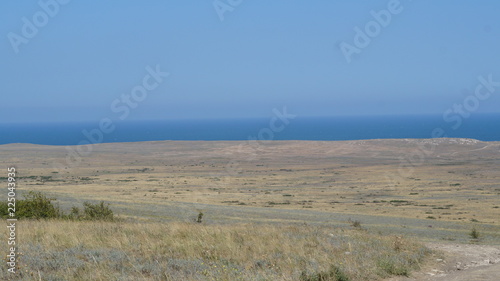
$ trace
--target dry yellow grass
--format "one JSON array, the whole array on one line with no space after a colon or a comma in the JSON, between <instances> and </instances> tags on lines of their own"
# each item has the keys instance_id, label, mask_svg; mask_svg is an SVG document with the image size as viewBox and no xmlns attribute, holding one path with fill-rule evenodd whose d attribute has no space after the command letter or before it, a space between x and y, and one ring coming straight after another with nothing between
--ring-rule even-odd
<instances>
[{"instance_id":1,"label":"dry yellow grass","mask_svg":"<svg viewBox=\"0 0 500 281\"><path fill-rule=\"evenodd\" d=\"M351 280L375 280L393 274L404 274L417 267L429 251L421 245L401 237L375 235L359 229L336 229L326 226L250 224L220 225L209 225L193 223L149 223L70 221L53 220L49 221L19 221L20 273L17 280L314 280L322 271L326 277L333 267ZM9 276L2 267L3 280Z\"/></svg>"},{"instance_id":2,"label":"dry yellow grass","mask_svg":"<svg viewBox=\"0 0 500 281\"><path fill-rule=\"evenodd\" d=\"M499 243L500 201L499 142L478 142L467 140L383 140L339 142L272 141L252 147L242 142L156 142L95 145L91 154L57 171L53 169L54 164L66 164L67 150L75 148L28 145L0 145L0 155L5 162L17 167L19 193L31 190L43 191L57 198L63 208L81 204L85 200L103 200L110 203L113 210L120 216L138 222L117 222L111 223L54 221L48 222L27 221L19 222L18 233L24 280L301 280L312 280L316 277L344 274L352 280L375 280L390 273L405 274L425 255L426 249L403 238L373 234L379 230L385 233L405 233L425 239L467 241L473 226L481 232L481 243ZM325 227L346 225L351 216L372 232ZM205 212L207 225L181 222L192 221L199 210ZM419 151L428 142L436 142L431 153ZM285 224L306 221L316 225ZM262 224L240 224L240 222L258 222ZM0 194L0 200L5 200L5 194Z\"/></svg>"},{"instance_id":3,"label":"dry yellow grass","mask_svg":"<svg viewBox=\"0 0 500 281\"><path fill-rule=\"evenodd\" d=\"M263 142L255 147L243 142L169 142L119 143L93 145L91 154L74 163L67 161L69 147L22 145L0 145L0 154L6 163L18 166L21 190L35 189L50 192L60 199L67 198L82 200L103 200L115 204L161 204L171 202L233 206L263 207L278 209L307 209L329 213L362 214L423 219L433 217L440 221L467 223L473 221L496 225L500 225L500 185L500 173L497 168L500 157L500 142L478 142L456 139L434 140L384 140L327 142L313 141L283 141ZM67 169L53 170L55 165L68 165ZM43 181L40 176L51 177Z\"/></svg>"}]
</instances>

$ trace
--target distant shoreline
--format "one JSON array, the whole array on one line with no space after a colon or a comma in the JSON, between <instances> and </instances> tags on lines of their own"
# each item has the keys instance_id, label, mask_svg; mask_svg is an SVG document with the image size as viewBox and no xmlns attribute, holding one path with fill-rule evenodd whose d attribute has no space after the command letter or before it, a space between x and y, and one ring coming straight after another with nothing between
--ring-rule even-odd
<instances>
[{"instance_id":1,"label":"distant shoreline","mask_svg":"<svg viewBox=\"0 0 500 281\"><path fill-rule=\"evenodd\" d=\"M197 120L141 121L130 121L103 123L99 122L50 123L28 124L0 124L0 144L17 143L27 143L51 145L80 145L98 143L134 142L153 141L245 141L252 140L257 141L280 140L319 141L343 141L385 139L407 139L454 138L465 138L483 141L500 141L500 131L497 126L500 122L500 114L477 114L458 122L445 122L442 117L429 115L342 117L304 117L282 118L275 116L268 118Z\"/></svg>"},{"instance_id":2,"label":"distant shoreline","mask_svg":"<svg viewBox=\"0 0 500 281\"><path fill-rule=\"evenodd\" d=\"M351 143L374 142L385 142L389 141L394 142L401 142L405 141L410 142L419 142L437 140L441 143L446 144L463 144L461 145L484 143L500 143L500 141L485 141L468 138L406 138L394 139L389 138L385 139L369 139L347 140L267 140L257 142L264 145L268 144L291 143L323 143L325 142L330 143L334 142L341 143ZM178 143L215 143L229 143L242 144L249 143L248 140L155 140L153 141L109 142L95 143L89 145L108 145L112 144L117 145L139 145L143 144L145 145L149 144ZM59 147L73 147L79 145L54 145L46 144L24 143L9 143L7 144L0 144L0 148L3 146L36 146Z\"/></svg>"}]
</instances>

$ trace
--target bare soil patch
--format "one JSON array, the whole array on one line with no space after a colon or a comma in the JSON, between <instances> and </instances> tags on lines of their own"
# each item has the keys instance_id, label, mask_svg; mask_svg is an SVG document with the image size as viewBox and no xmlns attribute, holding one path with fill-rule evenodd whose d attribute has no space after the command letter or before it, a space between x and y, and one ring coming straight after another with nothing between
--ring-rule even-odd
<instances>
[{"instance_id":1,"label":"bare soil patch","mask_svg":"<svg viewBox=\"0 0 500 281\"><path fill-rule=\"evenodd\" d=\"M500 278L500 247L496 246L467 244L458 244L428 243L428 247L443 253L442 257L438 254L434 259L434 264L425 265L421 271L415 273L410 277L397 277L386 280L389 281L480 281L498 281Z\"/></svg>"}]
</instances>

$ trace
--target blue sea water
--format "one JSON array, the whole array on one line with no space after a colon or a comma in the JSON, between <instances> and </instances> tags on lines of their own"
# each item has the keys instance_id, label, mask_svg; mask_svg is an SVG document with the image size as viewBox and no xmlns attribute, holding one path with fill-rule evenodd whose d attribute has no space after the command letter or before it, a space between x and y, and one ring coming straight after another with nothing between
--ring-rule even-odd
<instances>
[{"instance_id":1,"label":"blue sea water","mask_svg":"<svg viewBox=\"0 0 500 281\"><path fill-rule=\"evenodd\" d=\"M500 114L473 114L469 119L462 118L462 123L450 122L445 122L441 116L424 115L420 116L374 116L352 117L298 117L289 120L287 125L277 118L241 119L198 120L144 121L122 121L113 123L114 129L111 133L101 133L98 122L16 124L0 124L0 144L17 143L28 143L50 145L75 145L87 142L101 142L100 132L104 143L170 140L204 140L208 141L223 140L248 140L248 138L270 140L345 140L403 138L431 138L433 130L440 129L446 137L470 138L486 141L500 141ZM84 134L84 130L94 133L89 137Z\"/></svg>"}]
</instances>

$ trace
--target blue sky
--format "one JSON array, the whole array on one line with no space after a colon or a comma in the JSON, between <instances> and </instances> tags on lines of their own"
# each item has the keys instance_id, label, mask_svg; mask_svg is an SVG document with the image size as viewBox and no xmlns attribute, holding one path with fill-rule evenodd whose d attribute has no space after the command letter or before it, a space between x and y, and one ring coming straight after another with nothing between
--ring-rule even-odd
<instances>
[{"instance_id":1,"label":"blue sky","mask_svg":"<svg viewBox=\"0 0 500 281\"><path fill-rule=\"evenodd\" d=\"M459 104L472 94L479 83L478 77L491 75L493 81L500 81L500 42L499 1L418 1L414 0L350 1L293 1L234 0L112 1L43 0L38 1L1 1L0 48L0 69L2 102L0 106L0 122L14 122L98 120L104 117L119 118L120 114L112 108L113 102L143 85L148 66L170 74L131 107L127 119L159 119L265 117L272 114L272 109L286 106L289 112L302 116L443 113L455 104ZM348 60L339 46L347 44L356 48L356 27L363 31L370 41ZM478 105L474 112L497 112L500 107L500 87ZM375 20L372 11L381 15L391 15L384 22ZM29 29L29 24L37 28L36 33ZM47 9L38 3L49 3ZM151 85L159 81L148 80Z\"/></svg>"}]
</instances>

